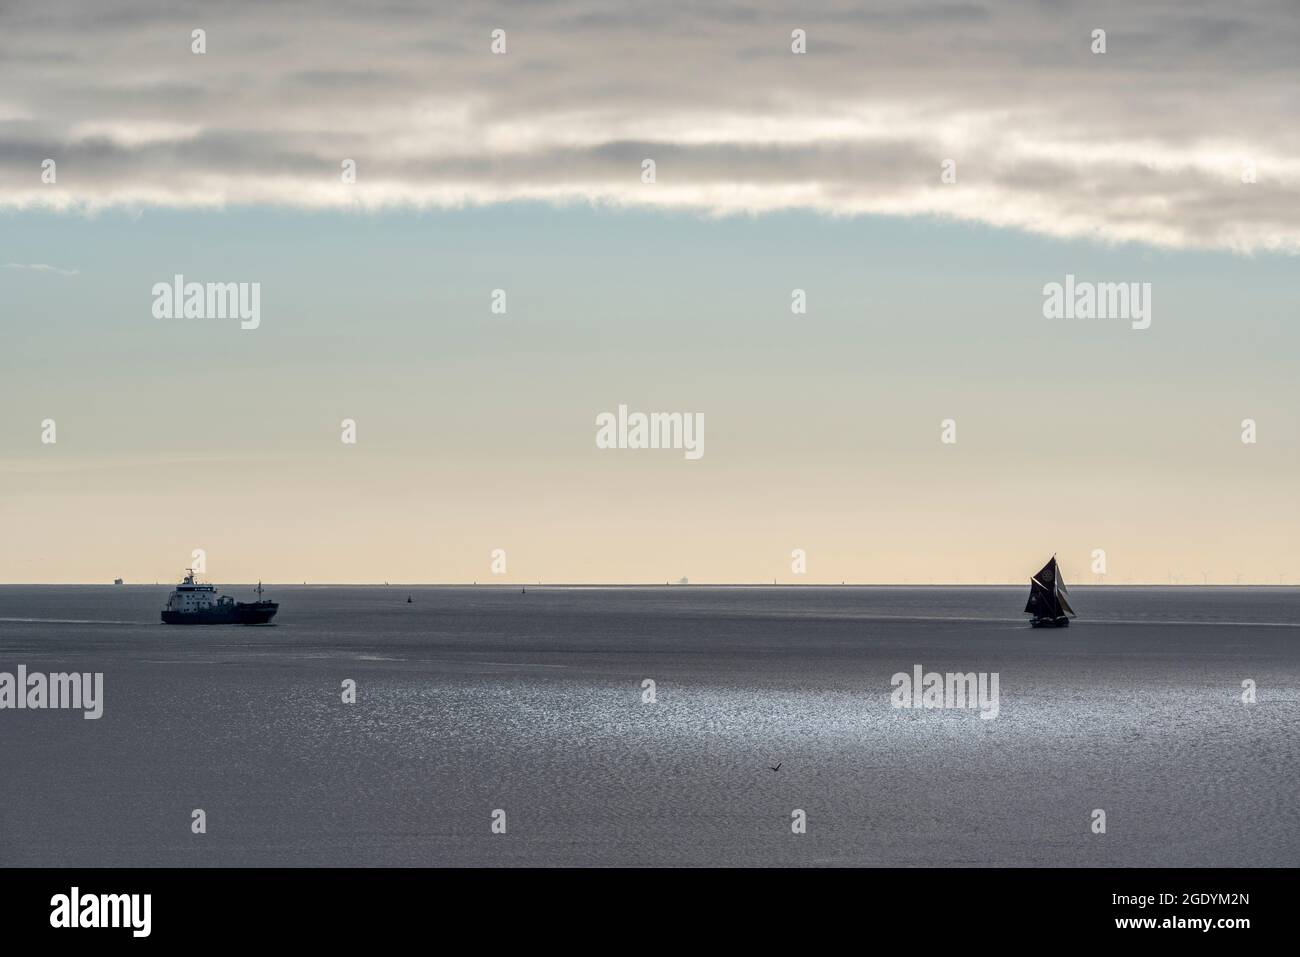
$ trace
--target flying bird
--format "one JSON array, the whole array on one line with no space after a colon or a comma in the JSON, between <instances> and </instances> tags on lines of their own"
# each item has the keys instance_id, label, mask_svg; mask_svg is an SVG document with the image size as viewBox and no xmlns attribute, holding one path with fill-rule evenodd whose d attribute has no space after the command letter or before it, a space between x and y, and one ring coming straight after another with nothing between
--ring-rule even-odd
<instances>
[{"instance_id":1,"label":"flying bird","mask_svg":"<svg viewBox=\"0 0 1300 957\"><path fill-rule=\"evenodd\" d=\"M769 770L775 772L779 771L783 763L784 762L780 762L775 766L769 766Z\"/></svg>"}]
</instances>

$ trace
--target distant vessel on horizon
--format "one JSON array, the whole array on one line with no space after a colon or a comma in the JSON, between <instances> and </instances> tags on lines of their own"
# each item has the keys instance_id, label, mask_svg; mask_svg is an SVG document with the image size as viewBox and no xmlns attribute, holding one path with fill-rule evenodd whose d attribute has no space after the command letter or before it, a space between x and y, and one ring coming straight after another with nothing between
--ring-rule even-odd
<instances>
[{"instance_id":1,"label":"distant vessel on horizon","mask_svg":"<svg viewBox=\"0 0 1300 957\"><path fill-rule=\"evenodd\" d=\"M116 585L122 585L123 583L123 579L119 577L120 578L115 578L113 584Z\"/></svg>"},{"instance_id":2,"label":"distant vessel on horizon","mask_svg":"<svg viewBox=\"0 0 1300 957\"><path fill-rule=\"evenodd\" d=\"M1054 554L1047 564L1031 579L1029 596L1024 612L1034 615L1030 622L1032 628L1057 627L1069 627L1069 616L1077 616L1068 601L1068 593Z\"/></svg>"},{"instance_id":3,"label":"distant vessel on horizon","mask_svg":"<svg viewBox=\"0 0 1300 957\"><path fill-rule=\"evenodd\" d=\"M236 602L233 598L218 595L214 585L197 583L193 569L187 569L187 574L170 595L166 606L161 612L161 621L166 624L200 625L205 624L227 624L256 625L269 623L278 610L278 603L262 599L263 590L260 580L256 591L260 599L253 603Z\"/></svg>"}]
</instances>

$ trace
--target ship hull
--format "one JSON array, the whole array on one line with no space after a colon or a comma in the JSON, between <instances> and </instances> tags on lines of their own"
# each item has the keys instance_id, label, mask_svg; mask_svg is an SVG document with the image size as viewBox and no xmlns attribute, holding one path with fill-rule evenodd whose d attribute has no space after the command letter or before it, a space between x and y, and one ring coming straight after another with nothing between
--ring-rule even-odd
<instances>
[{"instance_id":1,"label":"ship hull","mask_svg":"<svg viewBox=\"0 0 1300 957\"><path fill-rule=\"evenodd\" d=\"M180 612L167 610L161 611L161 621L166 624L189 625L257 625L269 623L278 611L278 603L265 601L253 603L236 603L231 606L214 608L193 612Z\"/></svg>"},{"instance_id":2,"label":"ship hull","mask_svg":"<svg viewBox=\"0 0 1300 957\"><path fill-rule=\"evenodd\" d=\"M1030 624L1032 628L1060 628L1069 626L1069 618L1064 616L1053 618L1035 618L1031 620Z\"/></svg>"}]
</instances>

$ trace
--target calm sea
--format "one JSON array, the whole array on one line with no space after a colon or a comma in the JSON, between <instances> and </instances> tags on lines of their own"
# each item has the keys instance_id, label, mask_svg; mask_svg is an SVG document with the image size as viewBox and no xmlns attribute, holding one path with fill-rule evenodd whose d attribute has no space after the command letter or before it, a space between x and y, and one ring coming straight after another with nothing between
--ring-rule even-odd
<instances>
[{"instance_id":1,"label":"calm sea","mask_svg":"<svg viewBox=\"0 0 1300 957\"><path fill-rule=\"evenodd\" d=\"M1080 620L1068 630L1031 631L1023 619L1024 588L600 588L275 586L281 610L274 627L166 627L157 618L170 586L0 586L0 672L103 672L103 718L87 721L76 711L0 710L0 865L1265 865L1300 866L1300 590L1289 588L1072 588ZM982 720L978 709L899 709L891 706L892 675L924 671L998 674L998 717ZM203 809L207 833L192 833L194 810ZM342 702L344 682L356 682L356 703ZM225 586L225 592L250 601L249 586ZM1096 810L1105 811L1106 833L1093 833ZM1245 681L1257 688L1253 705L1242 702ZM791 831L801 811L807 833Z\"/></svg>"}]
</instances>

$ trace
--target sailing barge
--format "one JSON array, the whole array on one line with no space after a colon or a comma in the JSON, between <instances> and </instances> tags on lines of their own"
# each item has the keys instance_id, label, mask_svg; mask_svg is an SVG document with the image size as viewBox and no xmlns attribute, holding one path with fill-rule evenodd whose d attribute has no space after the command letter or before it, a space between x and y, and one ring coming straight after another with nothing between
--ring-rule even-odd
<instances>
[{"instance_id":1,"label":"sailing barge","mask_svg":"<svg viewBox=\"0 0 1300 957\"><path fill-rule=\"evenodd\" d=\"M1033 628L1069 627L1069 616L1078 617L1068 602L1068 593L1054 554L1047 564L1031 578L1030 593L1024 612L1033 615L1030 623Z\"/></svg>"}]
</instances>

